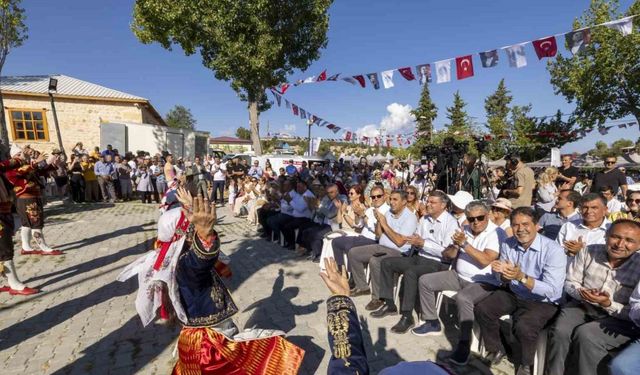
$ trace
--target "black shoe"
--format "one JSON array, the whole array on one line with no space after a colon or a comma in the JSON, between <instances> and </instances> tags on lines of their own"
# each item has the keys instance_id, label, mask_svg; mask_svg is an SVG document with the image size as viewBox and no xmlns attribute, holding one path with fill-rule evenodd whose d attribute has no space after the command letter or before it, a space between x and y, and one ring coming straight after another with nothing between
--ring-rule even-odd
<instances>
[{"instance_id":1,"label":"black shoe","mask_svg":"<svg viewBox=\"0 0 640 375\"><path fill-rule=\"evenodd\" d=\"M448 361L455 365L462 366L466 365L468 363L470 354L470 349L469 345L463 345L459 344L448 359Z\"/></svg>"},{"instance_id":2,"label":"black shoe","mask_svg":"<svg viewBox=\"0 0 640 375\"><path fill-rule=\"evenodd\" d=\"M516 375L531 375L531 366L519 365L516 371Z\"/></svg>"},{"instance_id":3,"label":"black shoe","mask_svg":"<svg viewBox=\"0 0 640 375\"><path fill-rule=\"evenodd\" d=\"M356 285L355 284L355 280L354 282L353 278L349 278L349 287L350 289L354 289Z\"/></svg>"},{"instance_id":4,"label":"black shoe","mask_svg":"<svg viewBox=\"0 0 640 375\"><path fill-rule=\"evenodd\" d=\"M373 299L365 306L365 310L369 311L373 311L377 310L384 305L384 301L383 301L379 299Z\"/></svg>"},{"instance_id":5,"label":"black shoe","mask_svg":"<svg viewBox=\"0 0 640 375\"><path fill-rule=\"evenodd\" d=\"M320 256L317 255L313 257L312 262L314 263L318 263L319 265L320 261Z\"/></svg>"},{"instance_id":6,"label":"black shoe","mask_svg":"<svg viewBox=\"0 0 640 375\"><path fill-rule=\"evenodd\" d=\"M381 308L377 310L370 313L370 316L374 318L382 318L388 316L397 315L398 311L395 305L385 303Z\"/></svg>"},{"instance_id":7,"label":"black shoe","mask_svg":"<svg viewBox=\"0 0 640 375\"><path fill-rule=\"evenodd\" d=\"M350 290L350 296L352 297L356 297L366 295L370 295L370 288L364 289L355 288Z\"/></svg>"},{"instance_id":8,"label":"black shoe","mask_svg":"<svg viewBox=\"0 0 640 375\"><path fill-rule=\"evenodd\" d=\"M271 236L271 234L269 233L262 232L260 235L261 238L269 239Z\"/></svg>"},{"instance_id":9,"label":"black shoe","mask_svg":"<svg viewBox=\"0 0 640 375\"><path fill-rule=\"evenodd\" d=\"M488 352L486 356L484 357L483 361L489 365L492 366L498 365L506 355L505 353L501 351L496 351L498 352Z\"/></svg>"},{"instance_id":10,"label":"black shoe","mask_svg":"<svg viewBox=\"0 0 640 375\"><path fill-rule=\"evenodd\" d=\"M408 330L414 327L415 323L414 319L412 317L402 316L402 317L398 323L391 328L391 331L395 333L402 334L406 333Z\"/></svg>"}]
</instances>

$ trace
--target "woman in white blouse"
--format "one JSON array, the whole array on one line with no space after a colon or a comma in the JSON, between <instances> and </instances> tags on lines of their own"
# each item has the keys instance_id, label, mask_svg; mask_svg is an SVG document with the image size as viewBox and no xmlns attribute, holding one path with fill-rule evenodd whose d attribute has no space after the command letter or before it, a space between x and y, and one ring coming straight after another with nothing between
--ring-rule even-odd
<instances>
[{"instance_id":1,"label":"woman in white blouse","mask_svg":"<svg viewBox=\"0 0 640 375\"><path fill-rule=\"evenodd\" d=\"M538 180L537 193L536 210L540 218L545 213L551 212L551 211L555 205L557 194L557 188L555 184L555 181L558 176L558 169L554 167L548 167L540 176Z\"/></svg>"}]
</instances>

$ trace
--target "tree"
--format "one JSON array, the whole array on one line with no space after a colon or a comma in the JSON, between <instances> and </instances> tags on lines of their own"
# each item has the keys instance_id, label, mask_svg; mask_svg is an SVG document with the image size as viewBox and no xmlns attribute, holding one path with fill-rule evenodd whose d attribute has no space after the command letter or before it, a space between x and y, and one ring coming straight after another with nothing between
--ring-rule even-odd
<instances>
[{"instance_id":1,"label":"tree","mask_svg":"<svg viewBox=\"0 0 640 375\"><path fill-rule=\"evenodd\" d=\"M605 123L606 119L616 119L632 115L640 122L640 49L640 37L637 19L634 20L635 32L630 35L624 36L618 31L605 27L590 28L591 43L581 52L571 57L565 57L560 54L548 63L548 69L551 75L551 81L556 93L564 95L569 102L575 102L576 106L574 114L582 129L590 130ZM579 19L574 21L573 30L620 18L617 0L592 0L590 6ZM626 13L628 15L640 14L640 1L636 0Z\"/></svg>"},{"instance_id":2,"label":"tree","mask_svg":"<svg viewBox=\"0 0 640 375\"><path fill-rule=\"evenodd\" d=\"M411 147L414 155L420 155L421 150L432 141L433 129L433 122L437 116L437 108L431 99L428 83L425 83L422 90L420 99L417 108L410 112L415 116L417 124L416 133L416 141Z\"/></svg>"},{"instance_id":3,"label":"tree","mask_svg":"<svg viewBox=\"0 0 640 375\"><path fill-rule=\"evenodd\" d=\"M618 139L609 146L603 141L596 141L595 148L588 151L589 154L595 157L602 159L608 156L616 156L624 154L622 149L635 146L635 144L632 140L626 139Z\"/></svg>"},{"instance_id":4,"label":"tree","mask_svg":"<svg viewBox=\"0 0 640 375\"><path fill-rule=\"evenodd\" d=\"M280 85L294 69L305 70L320 56L320 49L326 47L329 17L327 11L333 0L312 0L308 1L278 0L231 1L227 0L136 0L132 28L138 39L144 43L158 42L166 49L170 50L174 44L179 45L188 56L200 51L204 66L214 71L217 79L231 81L231 87L243 101L247 101L254 149L257 155L262 154L259 134L259 114L270 107L264 89Z\"/></svg>"},{"instance_id":5,"label":"tree","mask_svg":"<svg viewBox=\"0 0 640 375\"><path fill-rule=\"evenodd\" d=\"M577 133L574 128L576 123L571 119L566 121L562 120L562 113L558 110L554 117L538 119L529 115L532 109L531 105L525 106L515 106L511 109L512 117L512 126L513 130L511 144L520 154L526 162L534 161L549 155L551 149L555 147L560 147L566 143L574 141Z\"/></svg>"},{"instance_id":6,"label":"tree","mask_svg":"<svg viewBox=\"0 0 640 375\"><path fill-rule=\"evenodd\" d=\"M502 79L494 93L488 96L485 100L485 109L487 117L487 127L490 133L493 137L489 142L487 149L487 156L492 159L498 159L504 156L505 152L502 146L504 136L508 137L511 132L511 126L508 117L510 110L509 105L512 101L512 97L509 90L505 87L504 79Z\"/></svg>"},{"instance_id":7,"label":"tree","mask_svg":"<svg viewBox=\"0 0 640 375\"><path fill-rule=\"evenodd\" d=\"M467 104L464 101L461 97L458 91L454 95L454 99L452 107L447 107L447 117L450 122L447 126L447 133L452 134L466 136L470 135L471 127L470 120L465 108Z\"/></svg>"},{"instance_id":8,"label":"tree","mask_svg":"<svg viewBox=\"0 0 640 375\"><path fill-rule=\"evenodd\" d=\"M246 140L250 140L251 138L251 131L248 129L244 127L238 127L236 130L235 134L238 138Z\"/></svg>"},{"instance_id":9,"label":"tree","mask_svg":"<svg viewBox=\"0 0 640 375\"><path fill-rule=\"evenodd\" d=\"M0 0L0 80L2 75L2 70L7 57L11 50L21 46L28 37L27 33L28 29L24 23L25 18L24 9L20 8L21 0ZM3 158L8 154L9 144L8 133L1 90L0 92L0 152Z\"/></svg>"},{"instance_id":10,"label":"tree","mask_svg":"<svg viewBox=\"0 0 640 375\"><path fill-rule=\"evenodd\" d=\"M189 109L181 105L177 105L167 113L165 117L165 121L169 127L176 128L191 129L191 130L195 129L196 121Z\"/></svg>"}]
</instances>

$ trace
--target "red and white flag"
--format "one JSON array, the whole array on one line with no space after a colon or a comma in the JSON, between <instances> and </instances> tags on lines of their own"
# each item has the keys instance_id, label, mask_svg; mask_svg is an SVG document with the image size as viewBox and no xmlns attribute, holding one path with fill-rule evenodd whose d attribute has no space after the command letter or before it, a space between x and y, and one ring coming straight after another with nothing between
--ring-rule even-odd
<instances>
[{"instance_id":1,"label":"red and white flag","mask_svg":"<svg viewBox=\"0 0 640 375\"><path fill-rule=\"evenodd\" d=\"M557 44L556 39L553 35L549 37L533 41L532 42L534 49L539 60L545 57L554 57L557 53L558 47L557 49Z\"/></svg>"},{"instance_id":2,"label":"red and white flag","mask_svg":"<svg viewBox=\"0 0 640 375\"><path fill-rule=\"evenodd\" d=\"M317 78L316 80L317 82L324 81L327 79L326 70L327 69L323 70Z\"/></svg>"},{"instance_id":3,"label":"red and white flag","mask_svg":"<svg viewBox=\"0 0 640 375\"><path fill-rule=\"evenodd\" d=\"M352 77L358 81L361 86L362 87L364 88L366 84L366 83L365 79L363 75L357 75Z\"/></svg>"},{"instance_id":4,"label":"red and white flag","mask_svg":"<svg viewBox=\"0 0 640 375\"><path fill-rule=\"evenodd\" d=\"M415 80L415 77L410 67L406 67L402 68L399 68L398 70L401 75L408 81Z\"/></svg>"},{"instance_id":5,"label":"red and white flag","mask_svg":"<svg viewBox=\"0 0 640 375\"><path fill-rule=\"evenodd\" d=\"M283 95L284 95L287 90L290 86L290 84L289 83L285 83L281 85L279 91L277 88L275 89Z\"/></svg>"},{"instance_id":6,"label":"red and white flag","mask_svg":"<svg viewBox=\"0 0 640 375\"><path fill-rule=\"evenodd\" d=\"M456 59L457 79L460 80L474 76L472 55L466 55L468 56L457 57Z\"/></svg>"},{"instance_id":7,"label":"red and white flag","mask_svg":"<svg viewBox=\"0 0 640 375\"><path fill-rule=\"evenodd\" d=\"M292 104L292 110L294 115L298 116L299 114L298 106L292 103L291 106Z\"/></svg>"}]
</instances>

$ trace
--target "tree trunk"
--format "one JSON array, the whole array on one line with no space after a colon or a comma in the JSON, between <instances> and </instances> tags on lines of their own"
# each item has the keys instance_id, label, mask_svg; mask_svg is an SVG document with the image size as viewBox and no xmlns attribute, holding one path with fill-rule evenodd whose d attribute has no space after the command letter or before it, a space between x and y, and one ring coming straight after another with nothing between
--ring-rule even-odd
<instances>
[{"instance_id":1,"label":"tree trunk","mask_svg":"<svg viewBox=\"0 0 640 375\"><path fill-rule=\"evenodd\" d=\"M258 103L255 101L249 101L249 114L250 122L251 138L255 155L259 156L262 155L262 149L260 140L259 129L259 122Z\"/></svg>"},{"instance_id":2,"label":"tree trunk","mask_svg":"<svg viewBox=\"0 0 640 375\"><path fill-rule=\"evenodd\" d=\"M5 114L2 92L0 90L0 160L4 160L8 158L9 150L10 146L9 145L8 133Z\"/></svg>"}]
</instances>

